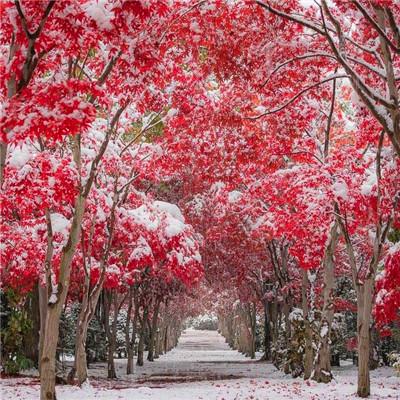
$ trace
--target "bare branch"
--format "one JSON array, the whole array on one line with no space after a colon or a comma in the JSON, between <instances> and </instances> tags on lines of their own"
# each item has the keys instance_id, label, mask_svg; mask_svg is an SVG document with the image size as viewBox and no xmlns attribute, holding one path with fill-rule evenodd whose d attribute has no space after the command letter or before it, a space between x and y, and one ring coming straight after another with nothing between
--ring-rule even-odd
<instances>
[{"instance_id":1,"label":"bare branch","mask_svg":"<svg viewBox=\"0 0 400 400\"><path fill-rule=\"evenodd\" d=\"M400 53L400 48L393 44L391 40L389 38L386 33L373 18L358 1L359 0L352 0L353 3L357 8L374 28L379 34L379 35L383 37L387 44L391 47L394 52L399 53Z\"/></svg>"},{"instance_id":2,"label":"bare branch","mask_svg":"<svg viewBox=\"0 0 400 400\"><path fill-rule=\"evenodd\" d=\"M111 122L110 128L109 128L97 154L91 165L89 176L84 188L83 193L83 197L86 198L89 194L91 187L97 172L97 168L106 150L112 134L114 131L121 115L128 105L128 103L125 104L118 109Z\"/></svg>"},{"instance_id":3,"label":"bare branch","mask_svg":"<svg viewBox=\"0 0 400 400\"><path fill-rule=\"evenodd\" d=\"M256 0L257 5L258 4L272 13L278 16L283 17L292 21L298 23L315 31L324 36L325 36L325 32L324 32L323 28L316 25L311 22L297 17L274 8L268 3L267 4L259 0Z\"/></svg>"},{"instance_id":4,"label":"bare branch","mask_svg":"<svg viewBox=\"0 0 400 400\"><path fill-rule=\"evenodd\" d=\"M385 12L387 16L392 30L397 43L397 47L399 47L400 49L400 31L399 27L396 22L392 12L390 9L391 8L385 8Z\"/></svg>"},{"instance_id":5,"label":"bare branch","mask_svg":"<svg viewBox=\"0 0 400 400\"><path fill-rule=\"evenodd\" d=\"M327 126L325 132L324 153L324 159L326 160L328 156L329 150L330 133L332 122L334 110L336 91L336 79L334 79L333 82L332 89L332 93L331 104L327 122Z\"/></svg>"},{"instance_id":6,"label":"bare branch","mask_svg":"<svg viewBox=\"0 0 400 400\"><path fill-rule=\"evenodd\" d=\"M20 4L19 0L15 0L15 4L19 17L20 17L22 26L25 33L28 38L28 39L32 39L32 35L29 31L28 27L27 26L27 21Z\"/></svg>"},{"instance_id":7,"label":"bare branch","mask_svg":"<svg viewBox=\"0 0 400 400\"><path fill-rule=\"evenodd\" d=\"M349 78L349 76L347 75L335 75L331 77L330 77L311 85L306 87L285 103L283 105L271 110L265 112L259 115L252 117L244 117L247 119L255 120L265 116L268 115L278 112L282 110L292 103L302 95L306 92L316 87L332 80L334 80L342 78Z\"/></svg>"},{"instance_id":8,"label":"bare branch","mask_svg":"<svg viewBox=\"0 0 400 400\"><path fill-rule=\"evenodd\" d=\"M264 82L261 86L262 89L270 80L273 75L283 67L295 61L309 58L318 57L324 57L331 58L335 60L337 59L332 55L328 53L308 53L301 56L298 56L290 59L280 64L276 67L274 69L270 74L269 76Z\"/></svg>"},{"instance_id":9,"label":"bare branch","mask_svg":"<svg viewBox=\"0 0 400 400\"><path fill-rule=\"evenodd\" d=\"M26 35L30 40L34 40L34 41L38 38L42 31L46 21L52 9L55 4L55 0L50 0L46 8L38 26L38 27L34 33L30 32L27 25L27 21L20 4L20 0L15 0L15 5L17 9L17 11L21 19L22 26Z\"/></svg>"},{"instance_id":10,"label":"bare branch","mask_svg":"<svg viewBox=\"0 0 400 400\"><path fill-rule=\"evenodd\" d=\"M103 72L97 81L97 84L100 86L105 82L108 76L122 53L122 51L119 51L116 56L112 56L109 62L105 68Z\"/></svg>"}]
</instances>

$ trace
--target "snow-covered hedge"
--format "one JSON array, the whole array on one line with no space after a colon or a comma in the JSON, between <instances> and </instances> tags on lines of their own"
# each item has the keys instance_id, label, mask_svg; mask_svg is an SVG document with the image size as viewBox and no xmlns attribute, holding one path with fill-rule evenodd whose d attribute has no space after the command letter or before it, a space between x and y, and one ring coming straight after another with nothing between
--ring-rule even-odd
<instances>
[{"instance_id":1,"label":"snow-covered hedge","mask_svg":"<svg viewBox=\"0 0 400 400\"><path fill-rule=\"evenodd\" d=\"M212 314L205 314L199 316L195 318L192 318L187 321L187 327L189 327L200 330L217 330L218 328L218 320L216 316Z\"/></svg>"}]
</instances>

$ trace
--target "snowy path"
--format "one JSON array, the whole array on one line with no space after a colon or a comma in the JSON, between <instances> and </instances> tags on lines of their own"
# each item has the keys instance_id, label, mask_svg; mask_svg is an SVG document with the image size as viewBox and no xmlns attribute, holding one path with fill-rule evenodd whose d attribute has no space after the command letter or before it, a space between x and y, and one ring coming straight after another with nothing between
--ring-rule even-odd
<instances>
[{"instance_id":1,"label":"snowy path","mask_svg":"<svg viewBox=\"0 0 400 400\"><path fill-rule=\"evenodd\" d=\"M124 374L125 360L117 360L117 372L120 379L113 381L105 379L106 367L102 363L89 370L91 387L80 388L68 386L58 386L59 400L89 400L93 399L110 400L267 400L295 399L300 400L322 399L327 400L355 399L356 369L352 366L344 366L335 371L336 380L328 385L305 382L301 379L293 379L276 370L272 365L253 361L230 349L219 334L213 331L204 331L188 330L182 334L178 347L152 363L146 362L143 368L136 368L134 375L128 377ZM382 368L372 372L372 388L373 394L369 399L400 399L400 378L394 376L393 370L389 368ZM2 399L17 399L32 400L38 398L38 381L30 378L20 378L18 379L3 379L2 384Z\"/></svg>"}]
</instances>

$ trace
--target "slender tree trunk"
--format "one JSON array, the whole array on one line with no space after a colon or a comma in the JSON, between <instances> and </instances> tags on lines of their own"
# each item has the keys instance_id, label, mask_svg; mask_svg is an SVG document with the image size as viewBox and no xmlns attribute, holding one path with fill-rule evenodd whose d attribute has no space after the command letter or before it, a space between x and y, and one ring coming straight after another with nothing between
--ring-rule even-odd
<instances>
[{"instance_id":1,"label":"slender tree trunk","mask_svg":"<svg viewBox=\"0 0 400 400\"><path fill-rule=\"evenodd\" d=\"M283 308L282 306L283 315L285 323L285 346L287 350L285 354L284 362L283 366L283 370L285 374L289 374L291 372L290 369L290 360L289 358L291 346L291 337L292 333L290 317L290 311L289 306L287 302L286 296L285 295L283 302Z\"/></svg>"},{"instance_id":2,"label":"slender tree trunk","mask_svg":"<svg viewBox=\"0 0 400 400\"><path fill-rule=\"evenodd\" d=\"M250 333L251 331L250 340L250 357L251 359L255 359L256 345L256 306L253 302L253 304L249 304L248 311L249 311Z\"/></svg>"},{"instance_id":3,"label":"slender tree trunk","mask_svg":"<svg viewBox=\"0 0 400 400\"><path fill-rule=\"evenodd\" d=\"M168 334L169 328L168 323L165 328L164 338L163 343L164 341L164 347L163 345L164 349L164 354L167 353L168 349Z\"/></svg>"},{"instance_id":4,"label":"slender tree trunk","mask_svg":"<svg viewBox=\"0 0 400 400\"><path fill-rule=\"evenodd\" d=\"M39 371L40 373L41 365L41 361L43 352L45 331L46 322L47 306L47 302L48 298L47 293L47 288L39 283L38 287L39 295L39 303L40 321L39 344Z\"/></svg>"},{"instance_id":5,"label":"slender tree trunk","mask_svg":"<svg viewBox=\"0 0 400 400\"><path fill-rule=\"evenodd\" d=\"M165 328L163 323L160 327L160 329L157 336L157 358L161 355L163 354L163 344L164 332Z\"/></svg>"},{"instance_id":6,"label":"slender tree trunk","mask_svg":"<svg viewBox=\"0 0 400 400\"><path fill-rule=\"evenodd\" d=\"M304 363L304 379L306 380L310 378L312 373L313 363L312 332L310 322L308 299L307 292L309 284L308 276L308 272L303 269L302 272L302 303L304 323L305 348Z\"/></svg>"},{"instance_id":7,"label":"slender tree trunk","mask_svg":"<svg viewBox=\"0 0 400 400\"><path fill-rule=\"evenodd\" d=\"M158 325L155 337L154 354L154 359L158 359L160 355L159 347L160 335L161 329Z\"/></svg>"},{"instance_id":8,"label":"slender tree trunk","mask_svg":"<svg viewBox=\"0 0 400 400\"><path fill-rule=\"evenodd\" d=\"M57 345L59 334L59 326L61 313L66 299L69 285L71 265L73 256L80 237L81 227L85 206L85 198L80 195L76 198L75 207L75 212L72 223L69 239L63 250L60 265L60 270L58 280L57 293L54 293L55 298L47 305L46 321L44 333L44 341L41 362L40 376L41 386L41 400L53 400L56 398L55 389L55 384L56 368L55 361Z\"/></svg>"},{"instance_id":9,"label":"slender tree trunk","mask_svg":"<svg viewBox=\"0 0 400 400\"><path fill-rule=\"evenodd\" d=\"M133 374L134 370L134 365L133 361L134 357L134 350L131 345L128 344L127 349L127 361L126 374L128 375Z\"/></svg>"},{"instance_id":10,"label":"slender tree trunk","mask_svg":"<svg viewBox=\"0 0 400 400\"><path fill-rule=\"evenodd\" d=\"M69 384L74 384L75 375L77 375L79 384L80 385L87 380L87 368L86 351L85 346L87 334L88 324L88 305L89 277L86 277L85 282L85 287L83 295L83 299L80 312L77 321L75 342L74 363L73 367L68 375L68 380Z\"/></svg>"},{"instance_id":11,"label":"slender tree trunk","mask_svg":"<svg viewBox=\"0 0 400 400\"><path fill-rule=\"evenodd\" d=\"M87 325L79 328L76 336L74 369L75 369L79 385L81 385L86 381L88 376L87 373L87 365L86 346L85 346L87 334Z\"/></svg>"},{"instance_id":12,"label":"slender tree trunk","mask_svg":"<svg viewBox=\"0 0 400 400\"><path fill-rule=\"evenodd\" d=\"M263 300L264 316L264 351L263 360L267 361L271 359L271 326L269 314L269 305L267 300Z\"/></svg>"},{"instance_id":13,"label":"slender tree trunk","mask_svg":"<svg viewBox=\"0 0 400 400\"><path fill-rule=\"evenodd\" d=\"M59 321L62 309L62 303L60 302L52 307L48 307L46 320L44 342L41 363L40 376L41 374L41 400L56 400L55 389L56 363L56 352L59 333Z\"/></svg>"},{"instance_id":14,"label":"slender tree trunk","mask_svg":"<svg viewBox=\"0 0 400 400\"><path fill-rule=\"evenodd\" d=\"M137 357L137 365L139 366L143 366L144 364L144 329L142 328L140 333L138 346Z\"/></svg>"},{"instance_id":15,"label":"slender tree trunk","mask_svg":"<svg viewBox=\"0 0 400 400\"><path fill-rule=\"evenodd\" d=\"M357 328L358 336L358 385L357 394L361 397L368 397L370 394L370 376L369 372L370 352L370 327L372 307L374 283L371 277L365 281L363 285L359 287L358 294L359 295L358 308Z\"/></svg>"},{"instance_id":16,"label":"slender tree trunk","mask_svg":"<svg viewBox=\"0 0 400 400\"><path fill-rule=\"evenodd\" d=\"M153 317L152 317L150 333L149 342L148 355L147 360L152 362L153 360L154 362L154 354L155 340L157 328L157 324L159 311L161 300L156 300L156 303L155 308L153 312Z\"/></svg>"},{"instance_id":17,"label":"slender tree trunk","mask_svg":"<svg viewBox=\"0 0 400 400\"><path fill-rule=\"evenodd\" d=\"M111 340L109 343L108 349L107 366L107 377L110 379L116 379L117 377L115 367L114 357L114 353L116 349L116 336L114 333L114 329L112 329L111 336Z\"/></svg>"},{"instance_id":18,"label":"slender tree trunk","mask_svg":"<svg viewBox=\"0 0 400 400\"><path fill-rule=\"evenodd\" d=\"M116 379L117 377L115 368L114 355L116 348L117 324L119 311L123 301L118 305L118 295L114 290L111 295L111 300L113 304L114 311L114 315L112 324L111 329L108 330L109 335L108 336L108 354L107 363L108 379Z\"/></svg>"},{"instance_id":19,"label":"slender tree trunk","mask_svg":"<svg viewBox=\"0 0 400 400\"><path fill-rule=\"evenodd\" d=\"M137 363L138 366L143 366L144 364L144 351L145 337L147 320L147 316L148 312L146 307L143 312L143 317L141 323L140 335L139 340L138 346Z\"/></svg>"},{"instance_id":20,"label":"slender tree trunk","mask_svg":"<svg viewBox=\"0 0 400 400\"><path fill-rule=\"evenodd\" d=\"M339 236L337 223L334 223L330 233L330 240L326 250L323 262L324 272L324 287L323 291L324 295L324 300L320 326L319 329L319 341L314 368L313 380L326 383L332 381L330 342L330 333L334 314L333 295L335 282L334 269L334 255Z\"/></svg>"},{"instance_id":21,"label":"slender tree trunk","mask_svg":"<svg viewBox=\"0 0 400 400\"><path fill-rule=\"evenodd\" d=\"M126 340L127 356L127 366L126 371L127 375L133 374L134 368L133 362L134 356L134 347L136 338L136 334L138 314L138 306L137 297L135 289L131 289L134 293L133 298L134 296L134 304L135 306L134 317L132 321L132 333L131 338L129 332L130 318L127 318L126 334L125 336ZM129 299L128 316L130 316L132 305L132 297Z\"/></svg>"}]
</instances>

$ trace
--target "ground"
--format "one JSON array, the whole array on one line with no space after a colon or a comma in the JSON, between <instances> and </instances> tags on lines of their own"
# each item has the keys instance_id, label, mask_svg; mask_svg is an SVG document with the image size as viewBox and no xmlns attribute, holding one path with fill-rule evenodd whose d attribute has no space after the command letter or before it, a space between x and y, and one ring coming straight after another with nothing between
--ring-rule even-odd
<instances>
[{"instance_id":1,"label":"ground","mask_svg":"<svg viewBox=\"0 0 400 400\"><path fill-rule=\"evenodd\" d=\"M109 380L105 378L107 369L104 364L96 364L89 370L90 384L82 388L66 385L57 387L59 400L89 400L93 399L108 400L250 400L279 400L283 399L304 400L356 399L355 393L357 376L355 367L349 363L334 370L335 380L327 385L290 377L275 369L271 364L250 360L227 346L223 338L216 331L185 330L176 349L152 363L147 362L143 368L135 367L135 375L125 376L125 360L117 360L118 380ZM371 372L372 380L372 394L370 399L400 399L400 379L391 368L380 368ZM2 399L13 400L17 399L30 400L39 399L39 380L34 377L2 379Z\"/></svg>"}]
</instances>

